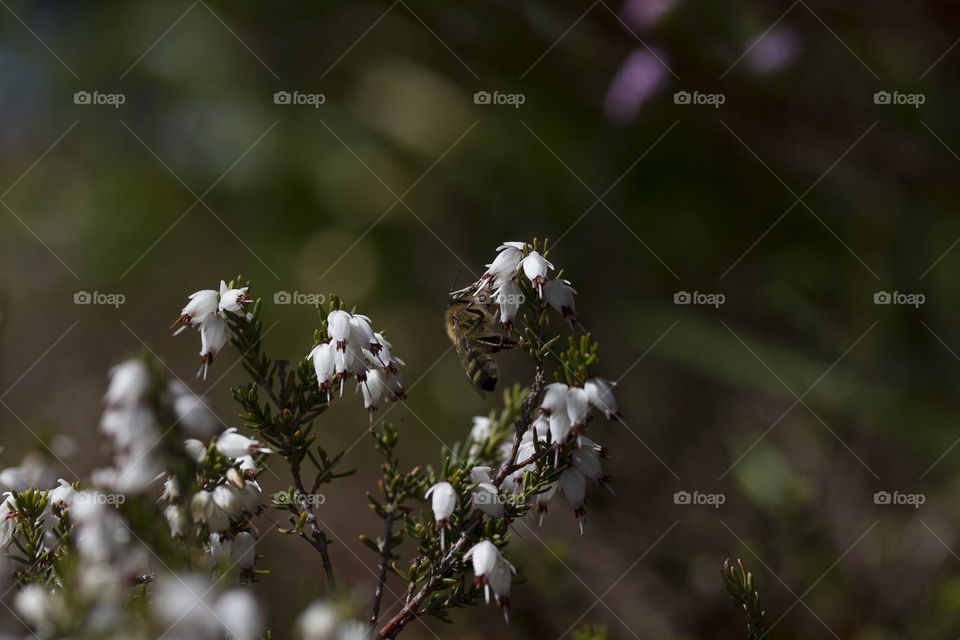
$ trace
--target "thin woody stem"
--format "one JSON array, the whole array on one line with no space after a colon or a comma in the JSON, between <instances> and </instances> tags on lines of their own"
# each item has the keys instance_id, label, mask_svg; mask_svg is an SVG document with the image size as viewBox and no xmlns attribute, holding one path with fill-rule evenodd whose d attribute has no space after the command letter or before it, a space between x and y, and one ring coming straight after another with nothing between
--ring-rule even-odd
<instances>
[{"instance_id":1,"label":"thin woody stem","mask_svg":"<svg viewBox=\"0 0 960 640\"><path fill-rule=\"evenodd\" d=\"M333 591L337 589L337 585L328 549L328 544L325 534L319 527L312 507L307 499L308 495L304 489L301 477L299 462L290 459L290 468L296 492L295 498L302 513L307 513L307 520L313 529L311 537L301 531L299 535L320 553L322 564L327 581L329 589Z\"/></svg>"},{"instance_id":2,"label":"thin woody stem","mask_svg":"<svg viewBox=\"0 0 960 640\"><path fill-rule=\"evenodd\" d=\"M322 564L329 589L336 590L337 585L328 548L328 541L325 534L320 528L308 496L314 495L319 485L322 474L318 476L311 491L307 492L302 482L300 461L292 451L287 451L285 457L288 461L292 480L296 491L295 498L300 511L307 514L307 520L313 530L311 536L299 531L300 537L317 550L321 557ZM266 372L259 367L260 335L248 335L246 331L241 331L240 336L249 342L249 347L243 351L243 357L247 360L249 370L258 386L264 390L270 400L281 414L289 410L286 386L286 368L289 362L282 360L277 361L280 391L279 396L274 390L273 385L266 378ZM290 431L294 432L303 424L317 417L319 412L304 414L301 409L290 424Z\"/></svg>"},{"instance_id":3,"label":"thin woody stem","mask_svg":"<svg viewBox=\"0 0 960 640\"><path fill-rule=\"evenodd\" d=\"M469 536L483 521L483 515L476 511L474 517L464 525L460 536L445 555L436 571L427 581L417 594L407 600L405 605L379 632L380 638L395 638L409 622L423 613L418 610L426 598L441 585L457 563L459 555L463 553L470 540ZM541 366L538 366L534 381L529 394L525 400L520 414L515 423L514 440L510 455L501 467L493 481L494 486L499 487L513 468L523 436L532 423L533 410L537 406L544 384L544 374Z\"/></svg>"},{"instance_id":4,"label":"thin woody stem","mask_svg":"<svg viewBox=\"0 0 960 640\"><path fill-rule=\"evenodd\" d=\"M379 566L376 590L370 618L370 626L375 627L378 618L385 585L391 545L392 529L396 512L396 506L394 503L385 516L384 535L379 560Z\"/></svg>"}]
</instances>

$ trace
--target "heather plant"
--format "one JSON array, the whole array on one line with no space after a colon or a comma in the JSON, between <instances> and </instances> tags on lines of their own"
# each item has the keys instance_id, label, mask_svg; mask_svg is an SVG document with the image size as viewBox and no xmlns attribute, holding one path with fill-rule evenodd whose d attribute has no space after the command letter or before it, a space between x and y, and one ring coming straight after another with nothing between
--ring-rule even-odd
<instances>
[{"instance_id":1,"label":"heather plant","mask_svg":"<svg viewBox=\"0 0 960 640\"><path fill-rule=\"evenodd\" d=\"M426 616L454 622L456 608L496 603L507 625L511 588L523 575L523 561L510 551L514 522L528 518L540 526L566 512L584 525L589 485L611 488L601 463L608 451L586 435L596 418L619 419L611 384L597 375L599 347L577 316L573 286L549 260L546 241L504 243L480 279L450 294L450 304L484 322L469 328L454 316L449 332L468 372L476 359L489 369L498 350L519 346L529 358L529 380L503 385L502 397L485 416L476 416L460 441L433 454L403 450L401 429L376 417L386 403L404 402L403 361L375 322L336 295L317 307L318 326L298 357L288 361L265 352L262 305L251 284L240 278L192 293L173 325L174 335L196 330L200 338L200 385L225 349L235 349L250 380L232 390L240 422L214 414L203 400L150 353L121 362L111 370L99 429L110 450L111 464L92 473L87 483L46 485L49 473L25 467L5 470L0 542L14 571L19 614L41 638L102 637L262 638L267 633L264 613L246 584L270 579L271 561L257 552L268 509L282 516L281 534L302 539L317 558L325 579L317 585L317 598L296 621L294 632L304 638L397 637L411 622ZM339 402L354 403L368 415L363 424L382 459L377 486L364 497L384 525L361 540L377 558L377 581L368 603L348 602L336 573L336 547L318 512L326 493L337 491L337 480L349 474L344 452L328 452L323 443L324 412ZM289 479L289 489L266 496L259 481L267 467ZM383 616L387 582L397 583L402 600L389 616ZM465 379L462 393L475 393Z\"/></svg>"}]
</instances>

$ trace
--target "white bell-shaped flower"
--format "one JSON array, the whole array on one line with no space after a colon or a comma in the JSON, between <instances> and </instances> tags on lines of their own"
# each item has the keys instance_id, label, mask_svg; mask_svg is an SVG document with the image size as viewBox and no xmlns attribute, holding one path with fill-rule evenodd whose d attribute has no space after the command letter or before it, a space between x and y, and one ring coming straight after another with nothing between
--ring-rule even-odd
<instances>
[{"instance_id":1,"label":"white bell-shaped flower","mask_svg":"<svg viewBox=\"0 0 960 640\"><path fill-rule=\"evenodd\" d=\"M501 496L496 486L488 482L480 482L472 494L472 501L475 507L487 515L496 518L504 518L505 512Z\"/></svg>"},{"instance_id":2,"label":"white bell-shaped flower","mask_svg":"<svg viewBox=\"0 0 960 640\"><path fill-rule=\"evenodd\" d=\"M522 242L507 242L497 247L499 252L491 264L486 265L488 270L481 279L479 283L492 283L494 287L499 287L503 281L513 279L517 272L523 256L523 250L526 244Z\"/></svg>"},{"instance_id":3,"label":"white bell-shaped flower","mask_svg":"<svg viewBox=\"0 0 960 640\"><path fill-rule=\"evenodd\" d=\"M116 510L107 506L108 495L91 491L84 491L78 493L71 510L71 515L78 528L75 540L78 551L83 559L99 564L105 564L122 552L130 534L122 518Z\"/></svg>"},{"instance_id":4,"label":"white bell-shaped flower","mask_svg":"<svg viewBox=\"0 0 960 640\"><path fill-rule=\"evenodd\" d=\"M354 377L359 381L365 379L367 371L367 364L362 355L362 351L351 343L346 343L343 349L337 348L334 353L335 371L338 378L342 381L349 377ZM341 395L342 393L342 383L341 385Z\"/></svg>"},{"instance_id":5,"label":"white bell-shaped flower","mask_svg":"<svg viewBox=\"0 0 960 640\"><path fill-rule=\"evenodd\" d=\"M523 441L532 442L536 439L538 442L545 443L549 432L549 421L546 415L539 413L528 430L524 434Z\"/></svg>"},{"instance_id":6,"label":"white bell-shaped flower","mask_svg":"<svg viewBox=\"0 0 960 640\"><path fill-rule=\"evenodd\" d=\"M181 540L189 524L184 509L178 505L168 505L164 511L164 515L168 523L172 537L176 540Z\"/></svg>"},{"instance_id":7,"label":"white bell-shaped flower","mask_svg":"<svg viewBox=\"0 0 960 640\"><path fill-rule=\"evenodd\" d=\"M250 570L254 567L255 559L255 538L248 532L241 532L236 535L234 541L234 552L238 565L241 569Z\"/></svg>"},{"instance_id":8,"label":"white bell-shaped flower","mask_svg":"<svg viewBox=\"0 0 960 640\"><path fill-rule=\"evenodd\" d=\"M546 386L541 404L541 410L544 415L549 416L556 412L561 412L566 413L567 409L566 405L567 401L567 396L569 388L566 384L555 382Z\"/></svg>"},{"instance_id":9,"label":"white bell-shaped flower","mask_svg":"<svg viewBox=\"0 0 960 640\"><path fill-rule=\"evenodd\" d=\"M154 613L162 624L169 638L186 638L205 639L217 637L219 623L216 616L212 614L212 599L213 589L208 578L197 574L179 574L167 573L160 576L151 594L151 604Z\"/></svg>"},{"instance_id":10,"label":"white bell-shaped flower","mask_svg":"<svg viewBox=\"0 0 960 640\"><path fill-rule=\"evenodd\" d=\"M374 368L367 371L365 382L360 383L360 387L362 391L364 400L364 406L370 413L370 420L372 425L372 412L377 409L387 389L385 378L383 374L378 369Z\"/></svg>"},{"instance_id":11,"label":"white bell-shaped flower","mask_svg":"<svg viewBox=\"0 0 960 640\"><path fill-rule=\"evenodd\" d=\"M214 435L222 424L219 420L200 397L188 391L175 396L172 407L179 423L192 435L204 438L208 438Z\"/></svg>"},{"instance_id":12,"label":"white bell-shaped flower","mask_svg":"<svg viewBox=\"0 0 960 640\"><path fill-rule=\"evenodd\" d=\"M555 495L558 489L558 482L553 482L541 493L537 494L536 501L537 511L539 515L538 528L542 528L544 516L548 510L548 505L550 501Z\"/></svg>"},{"instance_id":13,"label":"white bell-shaped flower","mask_svg":"<svg viewBox=\"0 0 960 640\"><path fill-rule=\"evenodd\" d=\"M537 290L541 298L543 297L543 286L547 279L548 271L554 268L552 264L536 251L532 251L521 261L520 265L525 275Z\"/></svg>"},{"instance_id":14,"label":"white bell-shaped flower","mask_svg":"<svg viewBox=\"0 0 960 640\"><path fill-rule=\"evenodd\" d=\"M583 535L583 521L582 519L585 515L585 499L586 481L584 475L575 468L571 467L564 470L558 481L562 490L574 512L575 516L579 522L581 535Z\"/></svg>"},{"instance_id":15,"label":"white bell-shaped flower","mask_svg":"<svg viewBox=\"0 0 960 640\"><path fill-rule=\"evenodd\" d=\"M201 365L196 377L206 379L207 371L215 356L225 345L229 337L229 333L226 321L218 315L209 315L200 326L201 341L202 345L200 354L201 358Z\"/></svg>"},{"instance_id":16,"label":"white bell-shaped flower","mask_svg":"<svg viewBox=\"0 0 960 640\"><path fill-rule=\"evenodd\" d=\"M254 596L246 589L234 589L224 593L217 598L213 609L216 619L221 622L229 640L257 640L263 637L264 621L259 604Z\"/></svg>"},{"instance_id":17,"label":"white bell-shaped flower","mask_svg":"<svg viewBox=\"0 0 960 640\"><path fill-rule=\"evenodd\" d=\"M191 514L195 522L208 524L207 525L211 531L218 532L226 531L229 527L230 521L230 514L220 508L213 498L212 493L205 490L200 490L193 497L191 501Z\"/></svg>"},{"instance_id":18,"label":"white bell-shaped flower","mask_svg":"<svg viewBox=\"0 0 960 640\"><path fill-rule=\"evenodd\" d=\"M500 322L506 327L511 327L518 311L524 299L521 287L515 280L507 280L495 291L493 299L500 311Z\"/></svg>"},{"instance_id":19,"label":"white bell-shaped flower","mask_svg":"<svg viewBox=\"0 0 960 640\"><path fill-rule=\"evenodd\" d=\"M57 620L63 620L68 613L63 606L62 598L53 591L38 584L28 584L19 589L14 599L14 607L22 619L37 630L42 635L36 637L53 637L57 626Z\"/></svg>"},{"instance_id":20,"label":"white bell-shaped flower","mask_svg":"<svg viewBox=\"0 0 960 640\"><path fill-rule=\"evenodd\" d=\"M338 629L341 623L340 616L336 608L328 602L318 600L310 604L298 617L295 625L298 638L302 640L338 640Z\"/></svg>"},{"instance_id":21,"label":"white bell-shaped flower","mask_svg":"<svg viewBox=\"0 0 960 640\"><path fill-rule=\"evenodd\" d=\"M567 405L566 407L569 420L571 424L571 428L578 431L585 426L590 407L587 393L583 388L577 387L571 387L568 392L567 397Z\"/></svg>"},{"instance_id":22,"label":"white bell-shaped flower","mask_svg":"<svg viewBox=\"0 0 960 640\"><path fill-rule=\"evenodd\" d=\"M474 466L469 473L469 476L471 483L476 483L483 482L492 483L492 475L491 477L492 468L488 466Z\"/></svg>"},{"instance_id":23,"label":"white bell-shaped flower","mask_svg":"<svg viewBox=\"0 0 960 640\"><path fill-rule=\"evenodd\" d=\"M390 373L399 373L398 365L405 365L404 361L392 355L392 344L387 341L381 333L374 333L375 340L380 344L380 352L375 354L371 353L386 371Z\"/></svg>"},{"instance_id":24,"label":"white bell-shaped flower","mask_svg":"<svg viewBox=\"0 0 960 640\"><path fill-rule=\"evenodd\" d=\"M475 576L479 578L486 576L492 571L494 566L501 556L499 549L493 543L488 540L482 540L471 547L463 556L464 560L471 560Z\"/></svg>"},{"instance_id":25,"label":"white bell-shaped flower","mask_svg":"<svg viewBox=\"0 0 960 640\"><path fill-rule=\"evenodd\" d=\"M472 427L470 433L470 439L475 443L480 443L487 439L492 433L494 423L491 419L487 417L476 416L472 418Z\"/></svg>"},{"instance_id":26,"label":"white bell-shaped flower","mask_svg":"<svg viewBox=\"0 0 960 640\"><path fill-rule=\"evenodd\" d=\"M604 473L597 450L593 448L587 447L588 448L574 449L571 456L571 460L573 467L579 471L587 478L595 480L599 485L607 488L614 493L609 484L612 478Z\"/></svg>"},{"instance_id":27,"label":"white bell-shaped flower","mask_svg":"<svg viewBox=\"0 0 960 640\"><path fill-rule=\"evenodd\" d=\"M184 441L184 448L189 458L199 463L205 458L207 452L207 448L201 440L193 439L188 439Z\"/></svg>"},{"instance_id":28,"label":"white bell-shaped flower","mask_svg":"<svg viewBox=\"0 0 960 640\"><path fill-rule=\"evenodd\" d=\"M568 413L565 410L552 413L549 417L549 425L551 440L557 453L564 445L570 432L572 427Z\"/></svg>"},{"instance_id":29,"label":"white bell-shaped flower","mask_svg":"<svg viewBox=\"0 0 960 640\"><path fill-rule=\"evenodd\" d=\"M0 496L0 550L5 550L11 543L17 531L17 520L10 515L16 511L12 492L8 491Z\"/></svg>"},{"instance_id":30,"label":"white bell-shaped flower","mask_svg":"<svg viewBox=\"0 0 960 640\"><path fill-rule=\"evenodd\" d=\"M425 498L431 498L431 504L436 523L436 527L441 533L441 550L445 545L444 532L449 526L449 518L452 514L457 504L457 495L452 485L448 482L439 482L430 487L425 494Z\"/></svg>"},{"instance_id":31,"label":"white bell-shaped flower","mask_svg":"<svg viewBox=\"0 0 960 640\"><path fill-rule=\"evenodd\" d=\"M239 516L243 508L243 504L238 491L234 486L227 484L222 484L216 486L211 493L213 502L230 516L233 517Z\"/></svg>"},{"instance_id":32,"label":"white bell-shaped flower","mask_svg":"<svg viewBox=\"0 0 960 640\"><path fill-rule=\"evenodd\" d=\"M587 380L584 386L589 401L595 408L604 413L605 417L610 421L620 415L618 406L612 392L612 384L602 378L596 377Z\"/></svg>"},{"instance_id":33,"label":"white bell-shaped flower","mask_svg":"<svg viewBox=\"0 0 960 640\"><path fill-rule=\"evenodd\" d=\"M58 480L58 486L50 490L48 494L48 499L51 504L58 504L64 507L70 507L78 493L66 480L62 478Z\"/></svg>"},{"instance_id":34,"label":"white bell-shaped flower","mask_svg":"<svg viewBox=\"0 0 960 640\"><path fill-rule=\"evenodd\" d=\"M562 279L551 279L546 281L543 287L543 297L547 304L557 311L570 323L571 327L577 320L574 297L577 292L573 289L568 280Z\"/></svg>"},{"instance_id":35,"label":"white bell-shaped flower","mask_svg":"<svg viewBox=\"0 0 960 640\"><path fill-rule=\"evenodd\" d=\"M237 312L241 310L253 300L245 294L249 287L229 289L226 283L221 280L218 307L219 311L233 312Z\"/></svg>"},{"instance_id":36,"label":"white bell-shaped flower","mask_svg":"<svg viewBox=\"0 0 960 640\"><path fill-rule=\"evenodd\" d=\"M161 434L158 428L152 411L144 407L130 407L109 409L101 416L100 427L101 432L113 440L114 448L127 451L134 449L141 450L148 450L159 438Z\"/></svg>"},{"instance_id":37,"label":"white bell-shaped flower","mask_svg":"<svg viewBox=\"0 0 960 640\"><path fill-rule=\"evenodd\" d=\"M234 543L233 539L224 534L216 533L211 533L209 537L209 542L210 560L213 565L218 565L224 567L228 567L233 564L235 556L234 553Z\"/></svg>"},{"instance_id":38,"label":"white bell-shaped flower","mask_svg":"<svg viewBox=\"0 0 960 640\"><path fill-rule=\"evenodd\" d=\"M527 462L535 455L537 450L534 442L531 440L522 440L520 445L517 450L516 464L523 464L523 466L514 473L522 480L523 475L526 470L533 470L534 462Z\"/></svg>"},{"instance_id":39,"label":"white bell-shaped flower","mask_svg":"<svg viewBox=\"0 0 960 640\"><path fill-rule=\"evenodd\" d=\"M104 403L109 407L140 405L148 391L151 380L149 369L143 361L138 359L130 359L112 367L109 372L110 382L107 391L104 396Z\"/></svg>"},{"instance_id":40,"label":"white bell-shaped flower","mask_svg":"<svg viewBox=\"0 0 960 640\"><path fill-rule=\"evenodd\" d=\"M219 303L219 296L217 291L212 289L208 289L195 292L189 296L189 301L185 307L181 310L181 316L173 326L182 323L184 327L189 327L196 326L205 321L207 317L217 312Z\"/></svg>"},{"instance_id":41,"label":"white bell-shaped flower","mask_svg":"<svg viewBox=\"0 0 960 640\"><path fill-rule=\"evenodd\" d=\"M392 400L400 400L405 398L405 389L402 382L402 376L399 371L392 373L388 370L384 370L384 382L386 386L388 394ZM394 359L394 362L399 362L398 360Z\"/></svg>"},{"instance_id":42,"label":"white bell-shaped flower","mask_svg":"<svg viewBox=\"0 0 960 640\"><path fill-rule=\"evenodd\" d=\"M330 390L333 385L333 381L336 371L334 346L333 348L330 343L320 343L314 347L306 358L311 359L317 379L319 391L326 393L328 407L330 403Z\"/></svg>"},{"instance_id":43,"label":"white bell-shaped flower","mask_svg":"<svg viewBox=\"0 0 960 640\"><path fill-rule=\"evenodd\" d=\"M248 480L240 491L240 498L243 504L243 510L250 514L257 514L263 509L260 501L262 490L257 481Z\"/></svg>"},{"instance_id":44,"label":"white bell-shaped flower","mask_svg":"<svg viewBox=\"0 0 960 640\"><path fill-rule=\"evenodd\" d=\"M516 570L506 559L501 556L488 575L488 583L493 590L498 604L503 610L505 624L509 625L508 606L509 608L509 593L512 581L512 575Z\"/></svg>"},{"instance_id":45,"label":"white bell-shaped flower","mask_svg":"<svg viewBox=\"0 0 960 640\"><path fill-rule=\"evenodd\" d=\"M259 470L253 455L246 455L238 458L236 460L239 464L240 471L246 474L256 474Z\"/></svg>"},{"instance_id":46,"label":"white bell-shaped flower","mask_svg":"<svg viewBox=\"0 0 960 640\"><path fill-rule=\"evenodd\" d=\"M601 458L607 458L609 453L607 448L593 441L584 435L580 434L577 438L577 445L580 450L586 448L591 449Z\"/></svg>"},{"instance_id":47,"label":"white bell-shaped flower","mask_svg":"<svg viewBox=\"0 0 960 640\"><path fill-rule=\"evenodd\" d=\"M235 459L248 455L260 453L269 453L270 449L262 445L259 441L249 438L238 433L236 427L231 427L226 430L218 437L216 447L222 454L230 458Z\"/></svg>"},{"instance_id":48,"label":"white bell-shaped flower","mask_svg":"<svg viewBox=\"0 0 960 640\"><path fill-rule=\"evenodd\" d=\"M345 351L350 335L351 321L351 314L342 310L332 310L327 317L327 332L338 351Z\"/></svg>"},{"instance_id":49,"label":"white bell-shaped flower","mask_svg":"<svg viewBox=\"0 0 960 640\"><path fill-rule=\"evenodd\" d=\"M350 340L359 348L368 350L375 356L379 353L381 346L370 324L370 319L366 316L358 314L353 314L350 319L350 325L349 332Z\"/></svg>"},{"instance_id":50,"label":"white bell-shaped flower","mask_svg":"<svg viewBox=\"0 0 960 640\"><path fill-rule=\"evenodd\" d=\"M503 556L497 547L488 540L481 540L464 554L464 560L471 560L476 583L484 586L485 598L487 605L490 601L489 593L491 586L500 602L503 606L510 589L511 575L515 570Z\"/></svg>"},{"instance_id":51,"label":"white bell-shaped flower","mask_svg":"<svg viewBox=\"0 0 960 640\"><path fill-rule=\"evenodd\" d=\"M171 475L172 476L167 477L163 484L163 490L160 497L160 500L172 503L179 501L181 495L179 483L176 477Z\"/></svg>"}]
</instances>

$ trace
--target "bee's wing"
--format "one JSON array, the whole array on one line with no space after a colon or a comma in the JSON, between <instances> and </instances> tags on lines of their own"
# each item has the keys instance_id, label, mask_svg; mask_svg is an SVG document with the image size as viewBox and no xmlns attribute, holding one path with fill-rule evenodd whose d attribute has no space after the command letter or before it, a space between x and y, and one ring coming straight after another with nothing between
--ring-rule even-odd
<instances>
[{"instance_id":1,"label":"bee's wing","mask_svg":"<svg viewBox=\"0 0 960 640\"><path fill-rule=\"evenodd\" d=\"M462 322L460 312L454 310L450 313L452 314L451 322L452 320L455 337L454 344L462 359L469 351L469 346L467 341L465 328L462 326Z\"/></svg>"}]
</instances>

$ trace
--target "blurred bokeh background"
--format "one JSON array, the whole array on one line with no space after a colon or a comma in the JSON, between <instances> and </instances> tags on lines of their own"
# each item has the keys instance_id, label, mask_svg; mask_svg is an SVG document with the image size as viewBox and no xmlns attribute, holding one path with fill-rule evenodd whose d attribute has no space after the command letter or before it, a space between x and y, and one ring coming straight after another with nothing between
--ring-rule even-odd
<instances>
[{"instance_id":1,"label":"blurred bokeh background","mask_svg":"<svg viewBox=\"0 0 960 640\"><path fill-rule=\"evenodd\" d=\"M501 241L551 237L553 259L578 288L580 316L602 344L601 374L615 381L627 425L595 424L592 436L610 448L616 496L591 488L585 537L563 506L552 510L542 531L519 528L519 544L511 547L528 580L514 588L510 628L488 607L455 614L455 628L429 620L405 631L410 638L560 638L586 622L605 625L613 638L739 637L743 626L718 573L724 557L741 557L754 574L776 638L840 637L862 640L956 636L960 630L960 451L955 418L960 360L958 215L960 15L950 3L704 2L677 0L510 2L118 3L8 2L0 10L0 434L0 468L14 465L56 432L71 435L77 447L59 440L59 473L73 482L105 459L96 427L107 368L124 355L150 349L232 422L229 388L245 380L234 354L225 351L206 382L193 381L199 343L193 335L171 339L167 330L190 292L242 273L263 298L268 350L294 359L306 355L317 319L311 306L274 304L276 292L338 293L373 317L405 360L410 406L389 411L403 433L402 460L438 463L440 442L453 442L498 401L473 394L442 329L441 312L451 283L479 275ZM332 552L341 579L352 583L358 614L368 609L376 559L356 539L381 527L363 505L375 462L363 412L348 399L324 417L322 436L329 451L349 449L345 464L362 470L327 493L326 520L337 539ZM276 638L287 635L287 620L323 590L319 558L293 540L271 533L262 545L273 574L254 587L269 601ZM678 490L725 496L721 507L674 504ZM123 294L122 306L74 304L79 291ZM679 291L724 295L721 306L674 304ZM880 492L924 495L922 507L875 503ZM275 92L321 94L324 104L276 104ZM76 104L76 92L123 95L123 104ZM521 95L523 104L476 104L479 91ZM507 382L530 380L526 361L505 356ZM903 294L888 305L874 303L880 291ZM923 305L896 304L911 293L924 295Z\"/></svg>"}]
</instances>

